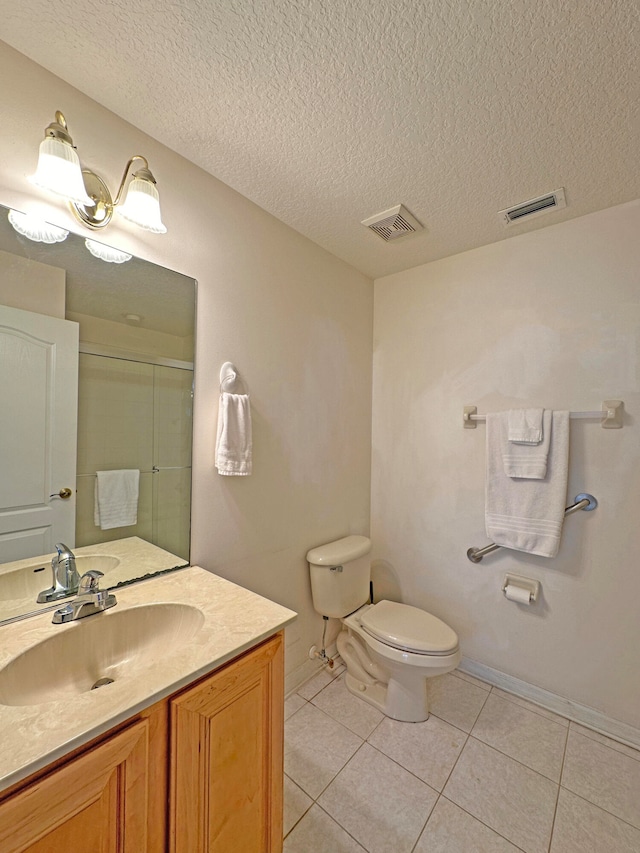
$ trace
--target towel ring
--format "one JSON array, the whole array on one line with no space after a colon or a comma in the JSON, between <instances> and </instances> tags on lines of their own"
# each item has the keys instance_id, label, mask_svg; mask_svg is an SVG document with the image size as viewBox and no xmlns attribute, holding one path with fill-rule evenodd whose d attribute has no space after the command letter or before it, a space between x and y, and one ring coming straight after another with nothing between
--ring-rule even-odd
<instances>
[{"instance_id":1,"label":"towel ring","mask_svg":"<svg viewBox=\"0 0 640 853\"><path fill-rule=\"evenodd\" d=\"M242 393L242 381L239 376L236 367L230 362L225 362L220 369L220 389L221 393L225 392L232 393Z\"/></svg>"}]
</instances>

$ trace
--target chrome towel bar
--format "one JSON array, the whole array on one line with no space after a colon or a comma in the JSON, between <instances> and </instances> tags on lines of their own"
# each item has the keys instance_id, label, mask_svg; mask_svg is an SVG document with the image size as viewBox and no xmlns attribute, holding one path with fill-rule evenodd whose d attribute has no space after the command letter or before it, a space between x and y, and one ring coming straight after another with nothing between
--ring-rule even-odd
<instances>
[{"instance_id":1,"label":"chrome towel bar","mask_svg":"<svg viewBox=\"0 0 640 853\"><path fill-rule=\"evenodd\" d=\"M581 493L574 498L575 503L566 508L564 512L565 517L579 510L590 511L594 510L598 504L594 496L586 493ZM466 553L469 560L474 563L480 563L484 556L504 546L492 543L482 548L469 548Z\"/></svg>"}]
</instances>

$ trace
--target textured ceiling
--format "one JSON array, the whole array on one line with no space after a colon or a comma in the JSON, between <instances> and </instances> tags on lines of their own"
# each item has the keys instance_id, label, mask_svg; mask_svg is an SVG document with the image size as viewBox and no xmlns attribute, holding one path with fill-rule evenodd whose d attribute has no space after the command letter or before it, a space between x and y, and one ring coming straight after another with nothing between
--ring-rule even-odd
<instances>
[{"instance_id":1,"label":"textured ceiling","mask_svg":"<svg viewBox=\"0 0 640 853\"><path fill-rule=\"evenodd\" d=\"M306 236L370 275L379 276L640 197L640 44L637 0L261 0L33 0L0 0L0 36L9 44L231 186ZM360 220L401 202L426 226L424 232L389 245L360 225ZM498 220L497 210L565 186L568 208L506 229Z\"/></svg>"}]
</instances>

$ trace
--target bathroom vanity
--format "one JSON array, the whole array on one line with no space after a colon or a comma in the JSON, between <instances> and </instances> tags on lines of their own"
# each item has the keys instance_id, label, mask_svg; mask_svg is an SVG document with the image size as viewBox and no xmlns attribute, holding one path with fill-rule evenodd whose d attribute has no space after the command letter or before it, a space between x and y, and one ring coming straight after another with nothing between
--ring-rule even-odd
<instances>
[{"instance_id":1,"label":"bathroom vanity","mask_svg":"<svg viewBox=\"0 0 640 853\"><path fill-rule=\"evenodd\" d=\"M194 566L119 590L117 607L68 625L51 625L51 612L0 629L0 847L3 853L54 853L73 850L79 853L164 853L275 853L282 849L283 628L296 617L293 612ZM92 690L95 681L113 678L111 682Z\"/></svg>"}]
</instances>

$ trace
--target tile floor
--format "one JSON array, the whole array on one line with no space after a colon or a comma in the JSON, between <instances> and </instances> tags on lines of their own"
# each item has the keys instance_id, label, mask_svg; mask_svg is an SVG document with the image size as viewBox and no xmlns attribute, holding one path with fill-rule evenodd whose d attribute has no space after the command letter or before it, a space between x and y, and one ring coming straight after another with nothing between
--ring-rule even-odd
<instances>
[{"instance_id":1,"label":"tile floor","mask_svg":"<svg viewBox=\"0 0 640 853\"><path fill-rule=\"evenodd\" d=\"M640 853L640 751L625 746L460 672L431 679L431 716L425 723L411 724L392 721L346 690L343 670L333 673L323 670L285 701L285 853L526 853Z\"/></svg>"}]
</instances>

